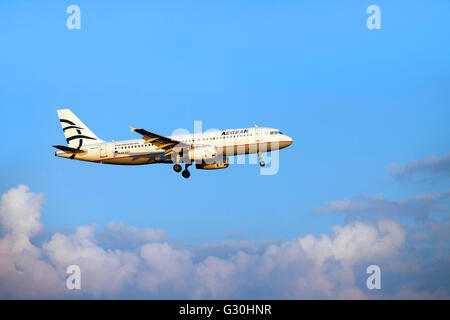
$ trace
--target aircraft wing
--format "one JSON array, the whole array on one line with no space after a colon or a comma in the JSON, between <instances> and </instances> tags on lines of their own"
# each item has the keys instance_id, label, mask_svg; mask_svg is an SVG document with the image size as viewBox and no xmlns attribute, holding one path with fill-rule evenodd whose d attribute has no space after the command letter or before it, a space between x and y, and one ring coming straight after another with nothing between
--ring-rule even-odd
<instances>
[{"instance_id":1,"label":"aircraft wing","mask_svg":"<svg viewBox=\"0 0 450 320\"><path fill-rule=\"evenodd\" d=\"M190 147L190 145L171 139L167 137L156 134L148 131L144 129L139 129L130 127L131 131L137 132L142 135L146 143L150 143L165 151L165 155L171 154L174 148L181 149Z\"/></svg>"}]
</instances>

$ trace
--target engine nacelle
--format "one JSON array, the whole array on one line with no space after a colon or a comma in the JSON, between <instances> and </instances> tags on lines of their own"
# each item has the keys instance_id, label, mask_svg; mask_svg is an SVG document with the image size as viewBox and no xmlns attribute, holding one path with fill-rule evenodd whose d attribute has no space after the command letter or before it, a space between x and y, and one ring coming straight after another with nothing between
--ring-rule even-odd
<instances>
[{"instance_id":1,"label":"engine nacelle","mask_svg":"<svg viewBox=\"0 0 450 320\"><path fill-rule=\"evenodd\" d=\"M219 157L221 158L216 159L212 161L210 160L206 162L208 163L201 162L203 163L196 163L196 169L203 169L207 170L220 169L227 168L229 165L228 158L223 157L225 158Z\"/></svg>"},{"instance_id":2,"label":"engine nacelle","mask_svg":"<svg viewBox=\"0 0 450 320\"><path fill-rule=\"evenodd\" d=\"M202 146L200 147L196 147L189 150L188 155L189 159L193 161L201 161L215 158L217 155L217 148L214 146Z\"/></svg>"}]
</instances>

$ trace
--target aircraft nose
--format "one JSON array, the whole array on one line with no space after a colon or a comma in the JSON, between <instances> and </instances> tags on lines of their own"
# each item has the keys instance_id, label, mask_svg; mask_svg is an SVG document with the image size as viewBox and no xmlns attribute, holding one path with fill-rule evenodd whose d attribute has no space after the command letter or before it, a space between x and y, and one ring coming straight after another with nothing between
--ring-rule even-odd
<instances>
[{"instance_id":1,"label":"aircraft nose","mask_svg":"<svg viewBox=\"0 0 450 320\"><path fill-rule=\"evenodd\" d=\"M289 147L293 142L293 139L289 136L286 135L285 138L286 136L286 140L288 144Z\"/></svg>"}]
</instances>

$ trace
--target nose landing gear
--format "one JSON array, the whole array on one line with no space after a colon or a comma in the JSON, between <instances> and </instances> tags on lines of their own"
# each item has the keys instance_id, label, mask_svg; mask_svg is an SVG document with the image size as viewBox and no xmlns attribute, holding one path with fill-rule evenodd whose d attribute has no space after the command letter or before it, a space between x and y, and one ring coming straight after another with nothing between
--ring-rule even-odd
<instances>
[{"instance_id":1,"label":"nose landing gear","mask_svg":"<svg viewBox=\"0 0 450 320\"><path fill-rule=\"evenodd\" d=\"M182 168L181 166L182 165L176 164L173 166L173 170L178 173L179 172L181 172Z\"/></svg>"},{"instance_id":2,"label":"nose landing gear","mask_svg":"<svg viewBox=\"0 0 450 320\"><path fill-rule=\"evenodd\" d=\"M258 152L258 156L260 161L259 163L261 167L264 167L265 165L265 163L262 159L262 153L260 152Z\"/></svg>"}]
</instances>

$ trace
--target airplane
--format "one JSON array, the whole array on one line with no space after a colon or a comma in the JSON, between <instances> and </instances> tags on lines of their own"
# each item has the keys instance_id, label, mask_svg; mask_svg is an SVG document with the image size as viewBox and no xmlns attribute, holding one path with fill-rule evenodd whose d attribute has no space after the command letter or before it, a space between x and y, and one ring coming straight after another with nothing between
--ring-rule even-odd
<instances>
[{"instance_id":1,"label":"airplane","mask_svg":"<svg viewBox=\"0 0 450 320\"><path fill-rule=\"evenodd\" d=\"M131 131L141 135L140 139L106 142L97 137L70 109L56 110L68 145L53 145L57 150L55 156L69 159L107 164L126 165L139 165L159 163L174 163L173 170L181 173L184 178L190 178L188 167L194 163L196 168L209 170L227 168L229 164L228 157L244 154L258 153L260 167L265 165L261 153L286 148L292 144L293 139L275 128L257 127L208 131L199 133L165 136L150 132L144 129L138 129L130 127ZM186 168L182 171L183 162Z\"/></svg>"}]
</instances>

